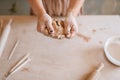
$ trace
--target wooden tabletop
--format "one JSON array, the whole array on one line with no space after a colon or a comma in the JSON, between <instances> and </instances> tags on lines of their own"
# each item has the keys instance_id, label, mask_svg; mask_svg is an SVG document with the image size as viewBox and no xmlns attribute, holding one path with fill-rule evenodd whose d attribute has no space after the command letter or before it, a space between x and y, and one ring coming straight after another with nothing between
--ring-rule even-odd
<instances>
[{"instance_id":1,"label":"wooden tabletop","mask_svg":"<svg viewBox=\"0 0 120 80\"><path fill-rule=\"evenodd\" d=\"M0 16L0 19L3 19L5 23L6 22L11 18L13 19L12 28L9 35L2 57L0 59L0 80L1 80L6 72L23 56L28 53L30 53L31 62L30 62L21 69L14 74L9 77L8 80L85 80L88 74L92 71L102 62L105 66L101 72L101 76L100 76L99 80L120 80L120 67L117 67L111 64L106 58L104 54L104 50L103 49L105 41L110 37L120 35L120 17L116 15L112 16L113 15L105 16L107 15L103 15L101 16L80 16L76 18L79 28L79 33L81 33L86 36L90 38L88 41L85 40L79 36L77 36L71 39L66 39L60 40L54 39L47 37L36 31L37 19L36 17L32 16ZM10 61L8 61L8 54L9 56L11 50L14 43L18 38L20 41Z\"/></svg>"}]
</instances>

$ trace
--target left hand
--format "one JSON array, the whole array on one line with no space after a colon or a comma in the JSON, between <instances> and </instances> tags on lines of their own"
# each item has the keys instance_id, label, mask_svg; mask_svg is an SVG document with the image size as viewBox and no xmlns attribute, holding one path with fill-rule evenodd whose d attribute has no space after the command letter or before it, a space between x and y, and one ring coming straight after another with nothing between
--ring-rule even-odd
<instances>
[{"instance_id":1,"label":"left hand","mask_svg":"<svg viewBox=\"0 0 120 80\"><path fill-rule=\"evenodd\" d=\"M76 22L75 18L72 14L68 16L65 18L64 24L65 30L65 35L67 38L71 38L75 36L78 32L78 26Z\"/></svg>"}]
</instances>

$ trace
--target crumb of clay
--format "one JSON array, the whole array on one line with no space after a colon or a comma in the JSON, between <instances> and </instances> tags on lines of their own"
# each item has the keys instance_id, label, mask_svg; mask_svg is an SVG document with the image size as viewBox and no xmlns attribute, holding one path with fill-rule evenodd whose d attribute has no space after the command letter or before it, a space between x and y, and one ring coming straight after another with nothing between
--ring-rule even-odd
<instances>
[{"instance_id":1,"label":"crumb of clay","mask_svg":"<svg viewBox=\"0 0 120 80\"><path fill-rule=\"evenodd\" d=\"M100 41L98 42L101 44L104 42Z\"/></svg>"},{"instance_id":2,"label":"crumb of clay","mask_svg":"<svg viewBox=\"0 0 120 80\"><path fill-rule=\"evenodd\" d=\"M94 29L92 29L92 32L95 33L97 31Z\"/></svg>"},{"instance_id":3,"label":"crumb of clay","mask_svg":"<svg viewBox=\"0 0 120 80\"><path fill-rule=\"evenodd\" d=\"M83 24L78 24L80 26Z\"/></svg>"},{"instance_id":4,"label":"crumb of clay","mask_svg":"<svg viewBox=\"0 0 120 80\"><path fill-rule=\"evenodd\" d=\"M100 31L107 29L105 28L101 28L98 30L102 30Z\"/></svg>"},{"instance_id":5,"label":"crumb of clay","mask_svg":"<svg viewBox=\"0 0 120 80\"><path fill-rule=\"evenodd\" d=\"M103 28L98 29L101 30L103 30Z\"/></svg>"},{"instance_id":6,"label":"crumb of clay","mask_svg":"<svg viewBox=\"0 0 120 80\"><path fill-rule=\"evenodd\" d=\"M76 35L82 38L87 42L89 42L90 39L91 38L82 34L79 33Z\"/></svg>"},{"instance_id":7,"label":"crumb of clay","mask_svg":"<svg viewBox=\"0 0 120 80\"><path fill-rule=\"evenodd\" d=\"M24 68L20 71L26 72L30 72L29 68Z\"/></svg>"}]
</instances>

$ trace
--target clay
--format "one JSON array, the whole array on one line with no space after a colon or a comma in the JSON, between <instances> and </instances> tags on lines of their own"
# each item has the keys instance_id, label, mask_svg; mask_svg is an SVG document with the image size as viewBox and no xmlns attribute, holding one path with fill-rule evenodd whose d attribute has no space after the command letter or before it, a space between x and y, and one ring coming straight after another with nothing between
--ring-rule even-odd
<instances>
[{"instance_id":1,"label":"clay","mask_svg":"<svg viewBox=\"0 0 120 80\"><path fill-rule=\"evenodd\" d=\"M89 42L90 39L91 38L80 33L77 33L77 36L82 38L87 42Z\"/></svg>"},{"instance_id":2,"label":"clay","mask_svg":"<svg viewBox=\"0 0 120 80\"><path fill-rule=\"evenodd\" d=\"M54 29L55 33L54 31L54 34L50 34L47 29L47 27L44 34L47 36L57 39L62 39L66 37L65 34L65 33L64 29L65 31L64 26L64 21L62 20L55 20L57 19L53 20L52 25ZM82 38L87 42L89 42L90 39L91 38L80 33L77 33L77 36Z\"/></svg>"},{"instance_id":3,"label":"clay","mask_svg":"<svg viewBox=\"0 0 120 80\"><path fill-rule=\"evenodd\" d=\"M54 29L55 33L54 31L54 34L50 34L47 29L46 29L44 34L50 37L57 39L61 39L65 38L64 27L64 21L60 20L53 20L52 25Z\"/></svg>"},{"instance_id":4,"label":"clay","mask_svg":"<svg viewBox=\"0 0 120 80\"><path fill-rule=\"evenodd\" d=\"M53 26L55 30L55 38L61 39L65 37L64 28L64 22L62 21L53 21Z\"/></svg>"},{"instance_id":5,"label":"clay","mask_svg":"<svg viewBox=\"0 0 120 80\"><path fill-rule=\"evenodd\" d=\"M29 68L24 68L20 71L26 72L30 72Z\"/></svg>"},{"instance_id":6,"label":"clay","mask_svg":"<svg viewBox=\"0 0 120 80\"><path fill-rule=\"evenodd\" d=\"M92 32L95 33L96 31L96 29L92 29Z\"/></svg>"}]
</instances>

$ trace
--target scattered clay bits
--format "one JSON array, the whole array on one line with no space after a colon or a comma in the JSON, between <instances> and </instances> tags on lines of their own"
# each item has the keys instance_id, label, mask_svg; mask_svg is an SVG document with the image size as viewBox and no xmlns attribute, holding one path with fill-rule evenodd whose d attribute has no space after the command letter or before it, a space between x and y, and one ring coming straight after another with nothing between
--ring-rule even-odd
<instances>
[{"instance_id":1,"label":"scattered clay bits","mask_svg":"<svg viewBox=\"0 0 120 80\"><path fill-rule=\"evenodd\" d=\"M82 38L87 42L89 42L90 38L91 37L88 37L80 33L79 33L76 35Z\"/></svg>"},{"instance_id":2,"label":"scattered clay bits","mask_svg":"<svg viewBox=\"0 0 120 80\"><path fill-rule=\"evenodd\" d=\"M54 30L55 28L55 32L54 37L58 39L62 39L65 38L64 27L64 22L62 21L53 21L53 25L52 23Z\"/></svg>"},{"instance_id":3,"label":"scattered clay bits","mask_svg":"<svg viewBox=\"0 0 120 80\"><path fill-rule=\"evenodd\" d=\"M26 72L30 72L29 68L24 68L20 71Z\"/></svg>"},{"instance_id":4,"label":"scattered clay bits","mask_svg":"<svg viewBox=\"0 0 120 80\"><path fill-rule=\"evenodd\" d=\"M45 35L46 35L53 38L57 39L61 39L65 38L64 27L64 21L60 20L53 20L52 25L55 31L54 33L56 34L50 34L46 28Z\"/></svg>"},{"instance_id":5,"label":"scattered clay bits","mask_svg":"<svg viewBox=\"0 0 120 80\"><path fill-rule=\"evenodd\" d=\"M53 20L52 25L55 31L54 34L50 34L48 30L46 29L44 34L47 36L57 39L62 39L66 37L65 35L64 26L64 21L60 20ZM76 35L82 38L87 42L90 40L90 37L88 37L82 34L79 33Z\"/></svg>"},{"instance_id":6,"label":"scattered clay bits","mask_svg":"<svg viewBox=\"0 0 120 80\"><path fill-rule=\"evenodd\" d=\"M97 30L93 29L92 32L95 33L96 31Z\"/></svg>"},{"instance_id":7,"label":"scattered clay bits","mask_svg":"<svg viewBox=\"0 0 120 80\"><path fill-rule=\"evenodd\" d=\"M101 44L104 42L100 41L98 42Z\"/></svg>"}]
</instances>

